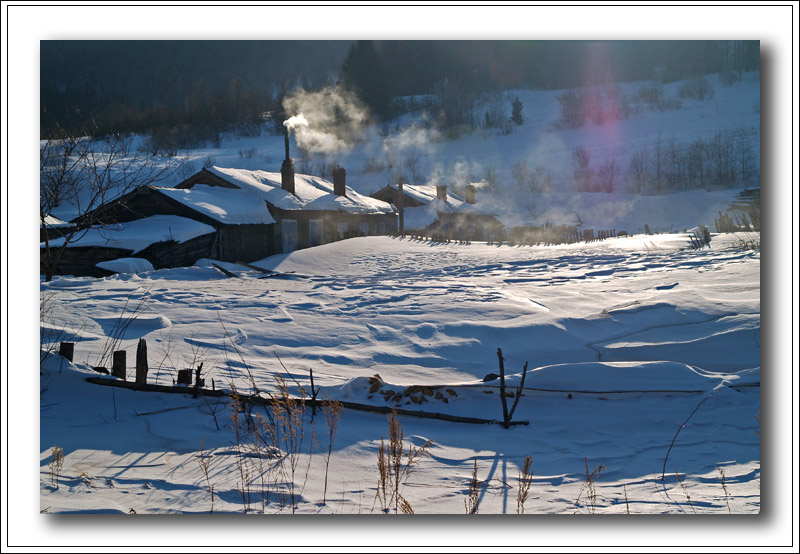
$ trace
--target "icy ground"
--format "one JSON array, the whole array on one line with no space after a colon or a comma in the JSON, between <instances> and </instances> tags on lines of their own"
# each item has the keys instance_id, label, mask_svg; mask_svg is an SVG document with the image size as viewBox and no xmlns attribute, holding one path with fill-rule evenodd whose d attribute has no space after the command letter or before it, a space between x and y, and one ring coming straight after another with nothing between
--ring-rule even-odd
<instances>
[{"instance_id":1,"label":"icy ground","mask_svg":"<svg viewBox=\"0 0 800 554\"><path fill-rule=\"evenodd\" d=\"M269 276L235 264L220 264L240 277L226 277L207 261L195 267L117 275L102 279L61 277L41 287L43 297L54 295L43 333L77 333L74 366L55 354L41 365L40 482L42 512L178 513L211 511L220 512L292 513L291 491L286 474L265 473L266 485L256 476L282 459L238 455L227 400L128 390L87 383L84 377L102 377L89 366L112 364L100 358L117 323L142 308L126 328L119 346L128 352L128 380L132 380L137 339L147 339L151 383L171 385L178 369L202 364L207 387L274 393L276 375L284 376L292 393L309 388L309 369L322 395L344 401L495 420L502 418L498 380L482 382L485 375L498 372L497 349L501 347L513 387L526 361L530 369L514 420L529 423L505 429L496 424L471 424L400 415L408 447L433 441L400 489L415 513L464 514L473 465L477 459L479 514L516 513L520 466L531 455L534 474L524 513L757 513L760 509L760 251L742 249L743 235L714 235L709 249L688 250L686 234L628 237L587 244L539 247L424 242L390 237L357 238L261 260L257 265L280 272ZM296 513L379 514L377 451L388 432L385 414L343 409L332 450L325 505L322 501L329 434L324 414L307 411L294 479ZM52 447L63 447L64 463L55 485L50 470ZM599 466L592 502L585 475ZM251 482L249 502L241 493L243 480ZM208 481L199 462L209 460Z\"/></svg>"}]
</instances>

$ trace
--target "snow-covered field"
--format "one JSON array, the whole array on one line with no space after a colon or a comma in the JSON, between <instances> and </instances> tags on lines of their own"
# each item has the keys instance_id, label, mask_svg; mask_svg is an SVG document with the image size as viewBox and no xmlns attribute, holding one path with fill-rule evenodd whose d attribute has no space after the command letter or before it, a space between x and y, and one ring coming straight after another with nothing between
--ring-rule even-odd
<instances>
[{"instance_id":1,"label":"snow-covered field","mask_svg":"<svg viewBox=\"0 0 800 554\"><path fill-rule=\"evenodd\" d=\"M691 250L685 233L620 238L587 244L540 247L424 242L392 237L361 237L265 259L256 264L281 273L271 277L234 264L220 264L240 277L227 277L205 260L195 267L117 275L102 279L61 277L41 285L42 295L54 298L44 328L77 334L73 366L54 354L41 365L40 509L47 513L202 513L213 512L292 513L291 480L297 514L379 514L377 457L381 438L388 439L386 414L343 409L325 481L329 436L325 413L305 410L299 454L283 451L271 457L243 453L253 436L243 431L238 444L231 423L231 404L223 398L132 391L85 382L99 361L117 322L142 307L121 337L119 347L128 350L128 380L132 380L137 340L147 339L150 383L172 386L177 370L202 364L206 386L268 396L282 375L293 394L310 389L310 369L322 398L492 420L502 419L498 380L482 381L485 375L498 372L497 348L502 348L510 388L516 387L525 362L529 368L522 393L511 428L400 415L407 448L432 442L399 489L415 513L463 514L475 462L479 514L516 514L520 467L530 455L534 473L524 513L750 514L760 512L760 251L741 248L758 235L714 235L709 249ZM64 449L64 464L54 485L49 466L54 445ZM585 475L599 466L592 499ZM283 459L284 470L295 461L294 479L278 470ZM208 460L208 480L199 461Z\"/></svg>"}]
</instances>

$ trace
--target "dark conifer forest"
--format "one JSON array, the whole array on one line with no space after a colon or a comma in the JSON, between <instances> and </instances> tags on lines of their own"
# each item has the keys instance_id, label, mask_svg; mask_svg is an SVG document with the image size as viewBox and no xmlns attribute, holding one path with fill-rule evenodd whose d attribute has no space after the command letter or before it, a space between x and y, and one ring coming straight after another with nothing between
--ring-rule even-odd
<instances>
[{"instance_id":1,"label":"dark conifer forest","mask_svg":"<svg viewBox=\"0 0 800 554\"><path fill-rule=\"evenodd\" d=\"M720 71L749 71L759 68L759 41L443 41L427 40L399 41L90 41L42 41L40 55L41 137L80 133L97 134L143 132L155 135L170 133L183 145L213 139L221 132L260 133L265 117L280 125L282 96L299 86L312 91L337 83L355 92L378 119L389 119L405 108L394 99L411 95L466 96L513 88L562 89L601 83L658 79L667 82Z\"/></svg>"}]
</instances>

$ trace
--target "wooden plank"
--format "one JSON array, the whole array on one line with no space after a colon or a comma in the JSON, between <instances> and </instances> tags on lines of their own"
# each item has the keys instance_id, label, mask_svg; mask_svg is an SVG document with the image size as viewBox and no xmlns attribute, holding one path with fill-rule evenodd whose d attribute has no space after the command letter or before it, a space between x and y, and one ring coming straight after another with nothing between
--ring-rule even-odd
<instances>
[{"instance_id":1,"label":"wooden plank","mask_svg":"<svg viewBox=\"0 0 800 554\"><path fill-rule=\"evenodd\" d=\"M240 261L237 261L236 264L246 267L264 274L274 274L279 273L272 270L268 270L252 264Z\"/></svg>"},{"instance_id":2,"label":"wooden plank","mask_svg":"<svg viewBox=\"0 0 800 554\"><path fill-rule=\"evenodd\" d=\"M212 265L219 270L224 274L229 277L240 278L239 276L225 269L217 264L212 262Z\"/></svg>"},{"instance_id":3,"label":"wooden plank","mask_svg":"<svg viewBox=\"0 0 800 554\"><path fill-rule=\"evenodd\" d=\"M344 401L339 401L343 408L383 414L390 414L393 410L399 415L441 420L459 423L478 424L499 424L499 421L479 418L457 416L449 414L412 410L394 407L370 405ZM166 386L150 384L142 384L95 377L87 377L86 382L101 385L119 387L137 391L200 395L205 396L220 397L233 395L223 391L192 387ZM255 395L238 394L238 396L254 404L266 406L275 404L275 400ZM309 407L318 407L326 405L326 401L306 399L305 404ZM512 421L509 425L528 425L529 421ZM299 397L291 399L295 401L300 401Z\"/></svg>"}]
</instances>

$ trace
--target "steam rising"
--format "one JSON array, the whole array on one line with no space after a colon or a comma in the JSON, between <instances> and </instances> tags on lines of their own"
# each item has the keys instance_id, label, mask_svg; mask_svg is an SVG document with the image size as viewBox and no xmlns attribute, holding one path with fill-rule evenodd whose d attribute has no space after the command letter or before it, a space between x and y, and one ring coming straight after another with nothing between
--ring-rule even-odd
<instances>
[{"instance_id":1,"label":"steam rising","mask_svg":"<svg viewBox=\"0 0 800 554\"><path fill-rule=\"evenodd\" d=\"M366 106L353 94L337 86L313 92L297 89L283 100L283 108L287 114L294 114L283 123L289 129L293 131L299 148L309 153L332 154L350 150L363 133L369 121L369 112Z\"/></svg>"}]
</instances>

